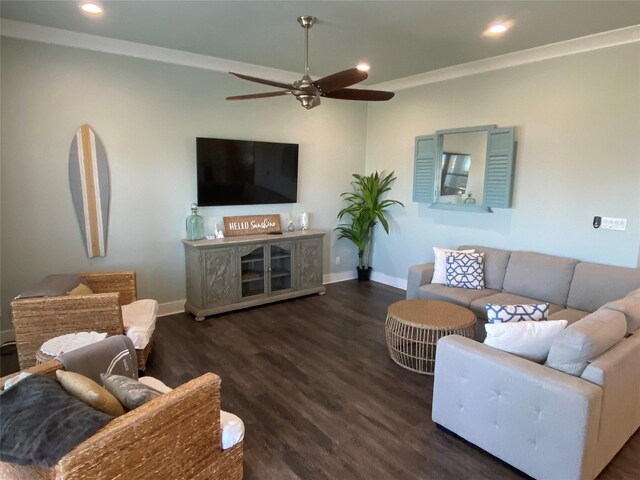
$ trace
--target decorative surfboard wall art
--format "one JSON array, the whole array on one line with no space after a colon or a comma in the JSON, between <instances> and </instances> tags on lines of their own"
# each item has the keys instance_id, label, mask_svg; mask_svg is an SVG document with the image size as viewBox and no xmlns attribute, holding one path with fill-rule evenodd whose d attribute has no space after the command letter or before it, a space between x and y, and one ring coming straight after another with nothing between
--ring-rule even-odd
<instances>
[{"instance_id":1,"label":"decorative surfboard wall art","mask_svg":"<svg viewBox=\"0 0 640 480\"><path fill-rule=\"evenodd\" d=\"M110 187L109 172L105 150L103 144L89 125L85 124L78 129L70 147L69 162L69 176L71 195L85 246L89 257L106 256Z\"/></svg>"}]
</instances>

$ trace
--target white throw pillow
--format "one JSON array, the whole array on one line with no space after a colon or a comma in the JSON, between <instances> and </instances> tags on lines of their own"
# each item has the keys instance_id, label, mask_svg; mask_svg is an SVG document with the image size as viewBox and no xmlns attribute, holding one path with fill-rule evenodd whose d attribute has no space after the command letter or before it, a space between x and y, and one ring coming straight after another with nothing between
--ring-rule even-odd
<instances>
[{"instance_id":1,"label":"white throw pillow","mask_svg":"<svg viewBox=\"0 0 640 480\"><path fill-rule=\"evenodd\" d=\"M462 253L475 253L475 249L465 250L456 250L433 247L434 255L435 256L434 263L434 271L431 282L433 284L447 284L447 273L446 258L448 254L457 252Z\"/></svg>"},{"instance_id":2,"label":"white throw pillow","mask_svg":"<svg viewBox=\"0 0 640 480\"><path fill-rule=\"evenodd\" d=\"M496 323L487 323L485 327L487 335L484 344L519 356L540 363L544 362L548 355L553 341L568 324L567 320L550 320L545 322L531 321Z\"/></svg>"},{"instance_id":3,"label":"white throw pillow","mask_svg":"<svg viewBox=\"0 0 640 480\"><path fill-rule=\"evenodd\" d=\"M144 349L150 341L156 326L156 319L159 307L157 301L152 299L141 299L121 307L125 333L132 341L136 349Z\"/></svg>"}]
</instances>

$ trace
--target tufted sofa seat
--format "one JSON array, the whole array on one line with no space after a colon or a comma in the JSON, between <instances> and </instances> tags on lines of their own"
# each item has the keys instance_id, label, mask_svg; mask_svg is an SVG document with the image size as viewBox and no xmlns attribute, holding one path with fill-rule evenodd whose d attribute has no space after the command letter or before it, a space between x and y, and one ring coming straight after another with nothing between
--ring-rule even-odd
<instances>
[{"instance_id":1,"label":"tufted sofa seat","mask_svg":"<svg viewBox=\"0 0 640 480\"><path fill-rule=\"evenodd\" d=\"M435 423L460 436L536 479L563 480L595 479L640 426L640 329L590 362L579 377L516 356L464 337L453 335L439 339L437 346L432 418Z\"/></svg>"}]
</instances>

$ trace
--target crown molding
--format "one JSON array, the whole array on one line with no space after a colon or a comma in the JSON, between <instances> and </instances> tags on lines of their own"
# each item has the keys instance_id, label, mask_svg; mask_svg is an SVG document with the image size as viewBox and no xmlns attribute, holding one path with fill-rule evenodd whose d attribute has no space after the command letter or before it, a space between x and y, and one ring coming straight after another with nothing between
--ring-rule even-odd
<instances>
[{"instance_id":1,"label":"crown molding","mask_svg":"<svg viewBox=\"0 0 640 480\"><path fill-rule=\"evenodd\" d=\"M289 82L299 79L299 73L161 47L49 27L6 19L1 19L0 24L0 36L15 38L143 59L226 73L232 71L249 75L269 78L276 81ZM640 42L640 25L628 27L511 53L414 75L369 86L378 89L397 91L438 82L512 67L584 52L631 43Z\"/></svg>"},{"instance_id":2,"label":"crown molding","mask_svg":"<svg viewBox=\"0 0 640 480\"><path fill-rule=\"evenodd\" d=\"M290 82L299 78L299 73L251 64L161 47L71 31L1 18L0 31L1 36L52 44L155 61L227 73L232 71L248 75L268 78L275 81Z\"/></svg>"},{"instance_id":3,"label":"crown molding","mask_svg":"<svg viewBox=\"0 0 640 480\"><path fill-rule=\"evenodd\" d=\"M396 91L453 79L502 69L604 48L633 43L640 41L640 25L628 27L560 42L502 55L414 75L373 85L370 88Z\"/></svg>"}]
</instances>

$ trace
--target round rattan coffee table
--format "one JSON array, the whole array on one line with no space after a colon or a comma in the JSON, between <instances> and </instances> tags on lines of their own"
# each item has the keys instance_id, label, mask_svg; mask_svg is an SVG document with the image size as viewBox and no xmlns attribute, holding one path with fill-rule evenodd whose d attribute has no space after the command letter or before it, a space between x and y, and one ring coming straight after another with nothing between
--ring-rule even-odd
<instances>
[{"instance_id":1,"label":"round rattan coffee table","mask_svg":"<svg viewBox=\"0 0 640 480\"><path fill-rule=\"evenodd\" d=\"M436 343L441 337L452 334L457 334L471 338L475 337L476 318L475 314L466 308L443 301L433 300L402 300L389 306L385 325L387 345L391 359L399 365L409 370L423 374L433 375L435 366Z\"/></svg>"}]
</instances>

